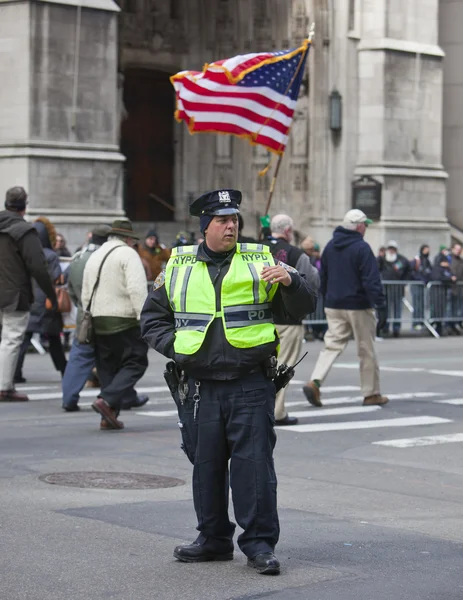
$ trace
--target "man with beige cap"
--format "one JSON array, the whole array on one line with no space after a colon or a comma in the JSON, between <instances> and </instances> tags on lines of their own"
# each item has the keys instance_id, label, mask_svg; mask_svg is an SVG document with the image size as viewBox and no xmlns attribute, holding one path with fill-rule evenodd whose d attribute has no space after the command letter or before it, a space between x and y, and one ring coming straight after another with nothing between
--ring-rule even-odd
<instances>
[{"instance_id":1,"label":"man with beige cap","mask_svg":"<svg viewBox=\"0 0 463 600\"><path fill-rule=\"evenodd\" d=\"M323 296L328 328L324 338L325 348L321 351L309 382L302 389L309 403L315 406L322 406L320 388L335 361L345 348L352 334L356 342L360 371L361 389L365 405L382 405L387 403L388 399L380 394L379 368L374 346L376 327L375 308L382 309L386 304L386 299L384 294L376 261L370 246L363 240L367 226L373 222L359 209L352 209L346 213L342 225L335 229L332 240L328 243L321 257L320 291Z\"/></svg>"}]
</instances>

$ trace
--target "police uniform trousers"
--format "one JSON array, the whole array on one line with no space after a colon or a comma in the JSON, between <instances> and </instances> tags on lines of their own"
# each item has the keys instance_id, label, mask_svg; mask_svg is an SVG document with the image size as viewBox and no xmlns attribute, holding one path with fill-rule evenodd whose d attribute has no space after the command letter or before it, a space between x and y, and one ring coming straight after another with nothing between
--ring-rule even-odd
<instances>
[{"instance_id":1,"label":"police uniform trousers","mask_svg":"<svg viewBox=\"0 0 463 600\"><path fill-rule=\"evenodd\" d=\"M234 511L237 522L244 531L238 538L239 547L248 558L254 558L258 553L273 552L279 537L279 524L277 510L277 482L274 468L273 451L276 440L274 427L275 388L273 382L259 372L234 380L201 380L200 385L200 400L195 420L193 396L195 392L195 380L189 379L188 398L179 412L184 449L194 465L193 474L193 496L200 534L196 541L220 552L231 548L235 524L230 521L228 514L229 484L231 488Z\"/></svg>"}]
</instances>

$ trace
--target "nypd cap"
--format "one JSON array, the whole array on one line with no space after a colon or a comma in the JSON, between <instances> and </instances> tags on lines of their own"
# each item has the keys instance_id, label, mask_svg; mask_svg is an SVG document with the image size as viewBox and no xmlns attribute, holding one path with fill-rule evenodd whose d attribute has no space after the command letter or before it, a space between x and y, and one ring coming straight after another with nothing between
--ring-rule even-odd
<instances>
[{"instance_id":1,"label":"nypd cap","mask_svg":"<svg viewBox=\"0 0 463 600\"><path fill-rule=\"evenodd\" d=\"M242 199L242 195L240 191L232 189L223 189L209 192L204 194L192 202L189 207L190 215L200 217L205 215L214 216L235 214L239 213L239 207Z\"/></svg>"}]
</instances>

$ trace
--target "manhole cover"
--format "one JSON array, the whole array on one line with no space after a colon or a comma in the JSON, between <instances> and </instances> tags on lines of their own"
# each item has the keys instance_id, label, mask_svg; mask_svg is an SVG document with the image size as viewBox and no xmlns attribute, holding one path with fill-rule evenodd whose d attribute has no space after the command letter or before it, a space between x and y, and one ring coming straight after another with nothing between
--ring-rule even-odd
<instances>
[{"instance_id":1,"label":"manhole cover","mask_svg":"<svg viewBox=\"0 0 463 600\"><path fill-rule=\"evenodd\" d=\"M186 484L183 480L163 476L134 473L106 472L68 472L66 473L53 473L42 475L38 478L48 484L72 487L87 488L112 489L154 489L174 487Z\"/></svg>"}]
</instances>

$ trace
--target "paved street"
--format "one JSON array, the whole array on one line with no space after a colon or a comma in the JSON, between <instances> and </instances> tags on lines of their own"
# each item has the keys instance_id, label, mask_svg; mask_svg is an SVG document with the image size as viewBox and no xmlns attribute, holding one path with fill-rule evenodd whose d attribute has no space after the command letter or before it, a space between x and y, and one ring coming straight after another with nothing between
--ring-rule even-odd
<instances>
[{"instance_id":1,"label":"paved street","mask_svg":"<svg viewBox=\"0 0 463 600\"><path fill-rule=\"evenodd\" d=\"M463 556L463 344L461 338L432 339L426 338L387 340L378 345L382 369L382 391L392 399L386 407L362 407L354 345L350 346L331 373L323 391L324 409L310 408L301 392L301 383L308 378L322 343L314 342L303 345L309 353L298 368L286 399L291 414L299 417L299 426L279 429L275 456L279 487L281 538L276 552L283 566L280 577L262 577L246 567L245 559L238 549L233 562L192 565L177 563L172 556L173 546L196 538L190 483L191 466L179 447L180 441L173 405L161 376L165 360L154 352L150 356L150 368L138 389L148 391L151 401L139 411L124 412L125 432L99 432L97 415L89 408L96 391L85 390L80 414L61 412L59 379L48 356L28 355L24 371L27 383L19 387L31 395L29 404L0 405L0 497L1 509L0 600L162 600L195 599L234 600L255 598L329 600L461 600L463 596L462 562ZM45 483L40 476L70 472L134 473L180 479L175 487L152 489L117 489L70 487Z\"/></svg>"}]
</instances>

